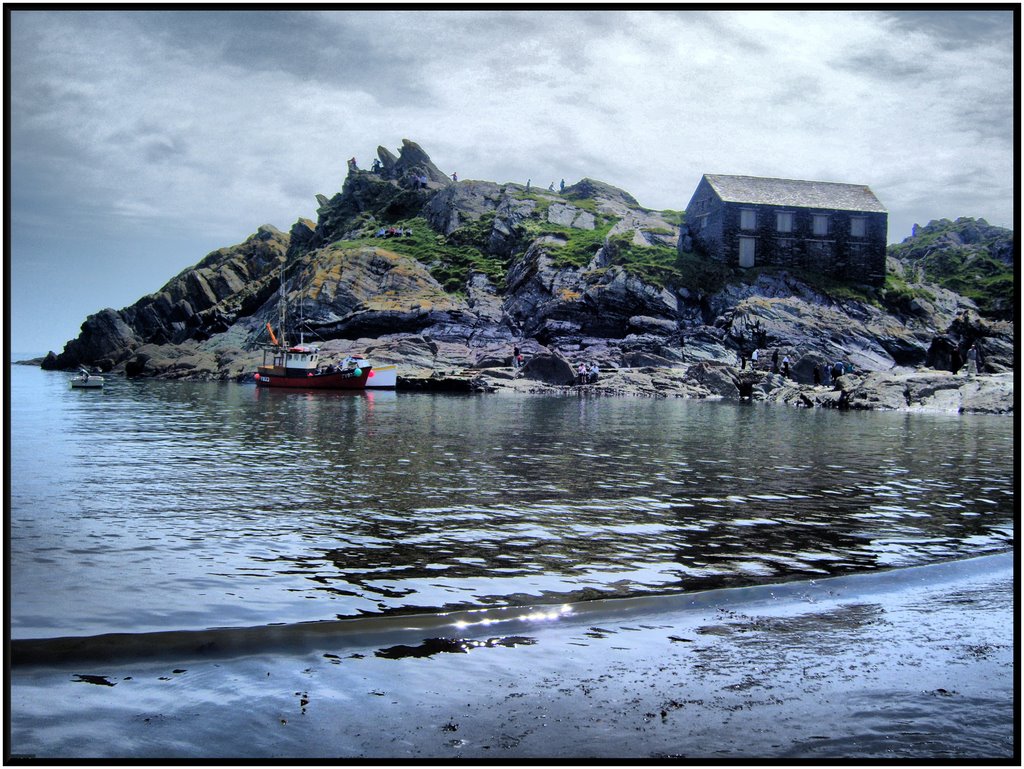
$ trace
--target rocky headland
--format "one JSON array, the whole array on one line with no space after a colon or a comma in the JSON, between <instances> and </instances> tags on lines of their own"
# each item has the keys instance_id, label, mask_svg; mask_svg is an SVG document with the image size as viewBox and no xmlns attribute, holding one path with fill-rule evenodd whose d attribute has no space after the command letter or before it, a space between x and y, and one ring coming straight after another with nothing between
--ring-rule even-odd
<instances>
[{"instance_id":1,"label":"rocky headland","mask_svg":"<svg viewBox=\"0 0 1024 769\"><path fill-rule=\"evenodd\" d=\"M268 323L277 327L282 275L289 308L308 342L317 342L328 361L356 351L399 368L399 386L435 390L502 391L764 400L804 407L1013 413L1015 377L1014 233L974 219L935 220L890 250L884 288L839 283L815 275L774 268L729 270L694 253L682 212L646 210L628 193L590 178L556 191L524 184L451 179L416 143L405 140L397 156L381 146L369 171L350 165L341 190L331 198L318 194L317 222L299 218L287 233L265 224L242 243L214 251L155 292L120 310L105 309L85 319L78 337L37 363L48 369L92 368L130 377L246 381L262 358ZM597 382L576 385L575 368L581 361L601 367ZM967 376L964 365L971 344L981 351L977 376ZM838 360L848 365L840 379L814 378ZM790 358L789 376L773 370L772 356ZM522 349L525 366L512 369L513 347ZM761 356L755 368L748 362L755 347Z\"/></svg>"}]
</instances>

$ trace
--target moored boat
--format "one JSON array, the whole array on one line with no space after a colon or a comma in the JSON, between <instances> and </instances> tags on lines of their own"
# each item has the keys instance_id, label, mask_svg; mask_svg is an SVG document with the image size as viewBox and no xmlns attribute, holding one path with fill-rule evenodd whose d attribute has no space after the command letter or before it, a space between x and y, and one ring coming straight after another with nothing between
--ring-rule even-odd
<instances>
[{"instance_id":1,"label":"moored boat","mask_svg":"<svg viewBox=\"0 0 1024 769\"><path fill-rule=\"evenodd\" d=\"M279 345L264 347L264 364L258 367L255 377L256 383L261 386L303 389L332 389L356 390L365 388L372 369L369 365L365 367L353 364L320 366L318 347L301 344L290 347Z\"/></svg>"},{"instance_id":2,"label":"moored boat","mask_svg":"<svg viewBox=\"0 0 1024 769\"><path fill-rule=\"evenodd\" d=\"M74 377L70 380L70 387L77 389L101 389L104 385L105 379L101 376L92 374L82 367L79 374Z\"/></svg>"},{"instance_id":3,"label":"moored boat","mask_svg":"<svg viewBox=\"0 0 1024 769\"><path fill-rule=\"evenodd\" d=\"M388 365L378 366L374 365L367 359L360 355L351 358L355 365L364 369L370 369L370 373L366 383L366 388L385 389L392 389L396 388L397 380L397 367L393 365Z\"/></svg>"}]
</instances>

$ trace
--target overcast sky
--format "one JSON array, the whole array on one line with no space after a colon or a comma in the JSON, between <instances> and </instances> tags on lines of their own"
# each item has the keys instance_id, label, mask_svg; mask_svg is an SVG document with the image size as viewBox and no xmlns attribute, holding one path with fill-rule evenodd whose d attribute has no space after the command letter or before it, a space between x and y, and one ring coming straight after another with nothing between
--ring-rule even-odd
<instances>
[{"instance_id":1,"label":"overcast sky","mask_svg":"<svg viewBox=\"0 0 1024 769\"><path fill-rule=\"evenodd\" d=\"M300 217L315 219L315 195L340 191L348 156L367 168L379 144L396 152L404 137L419 143L439 168L463 179L570 184L587 175L624 189L649 208L684 209L703 173L744 174L868 184L888 209L890 243L908 237L913 223L966 215L1013 227L1014 163L1013 15L1009 12L769 11L374 11L357 12L158 11L13 11L9 21L9 294L12 350L58 353L91 312L128 306L216 248L241 242L265 222L286 230Z\"/></svg>"}]
</instances>

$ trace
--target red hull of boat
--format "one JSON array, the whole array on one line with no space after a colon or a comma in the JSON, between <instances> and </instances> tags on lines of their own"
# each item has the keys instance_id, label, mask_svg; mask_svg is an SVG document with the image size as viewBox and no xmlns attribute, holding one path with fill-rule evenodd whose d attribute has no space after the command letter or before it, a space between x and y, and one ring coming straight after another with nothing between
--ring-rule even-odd
<instances>
[{"instance_id":1,"label":"red hull of boat","mask_svg":"<svg viewBox=\"0 0 1024 769\"><path fill-rule=\"evenodd\" d=\"M363 370L360 376L354 376L342 372L318 374L303 376L287 376L263 374L257 374L256 383L261 386L300 389L360 390L365 388L369 374L369 370Z\"/></svg>"}]
</instances>

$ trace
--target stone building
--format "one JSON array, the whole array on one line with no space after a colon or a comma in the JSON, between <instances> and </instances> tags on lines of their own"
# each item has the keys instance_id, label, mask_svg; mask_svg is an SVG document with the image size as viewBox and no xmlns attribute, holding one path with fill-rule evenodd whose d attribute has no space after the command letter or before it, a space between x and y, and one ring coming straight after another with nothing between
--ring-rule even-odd
<instances>
[{"instance_id":1,"label":"stone building","mask_svg":"<svg viewBox=\"0 0 1024 769\"><path fill-rule=\"evenodd\" d=\"M715 259L740 268L767 265L802 268L838 278L879 285L884 282L887 238L887 211L867 186L839 183L727 175L704 174L686 209L686 223L691 237L698 250Z\"/></svg>"}]
</instances>

